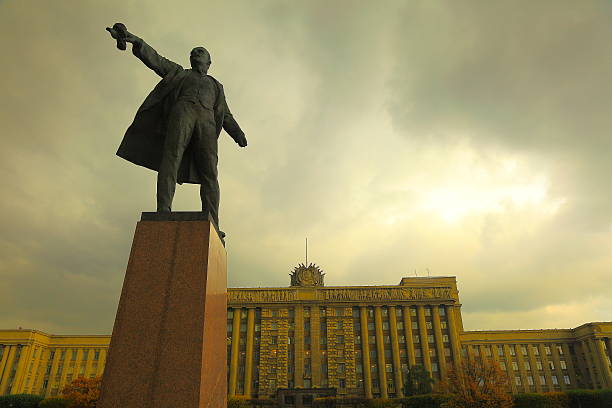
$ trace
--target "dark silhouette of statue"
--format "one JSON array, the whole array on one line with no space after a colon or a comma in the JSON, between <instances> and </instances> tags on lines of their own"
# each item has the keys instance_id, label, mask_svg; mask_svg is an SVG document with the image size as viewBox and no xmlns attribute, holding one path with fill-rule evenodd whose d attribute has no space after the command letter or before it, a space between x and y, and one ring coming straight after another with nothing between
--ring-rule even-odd
<instances>
[{"instance_id":1,"label":"dark silhouette of statue","mask_svg":"<svg viewBox=\"0 0 612 408\"><path fill-rule=\"evenodd\" d=\"M191 69L185 69L180 65L161 56L143 40L129 32L123 24L119 23L107 29L117 41L117 48L126 50L126 43L132 43L132 53L157 74L163 78L150 93L138 110L134 120L127 130L116 155L133 163L157 171L157 212L170 212L176 184L189 183L199 184L203 212L208 212L218 228L219 223L218 212L220 195L217 166L218 160L218 138L222 128L243 148L247 145L246 137L229 110L221 83L207 73L211 63L210 53L203 47L195 47L190 54Z\"/></svg>"}]
</instances>

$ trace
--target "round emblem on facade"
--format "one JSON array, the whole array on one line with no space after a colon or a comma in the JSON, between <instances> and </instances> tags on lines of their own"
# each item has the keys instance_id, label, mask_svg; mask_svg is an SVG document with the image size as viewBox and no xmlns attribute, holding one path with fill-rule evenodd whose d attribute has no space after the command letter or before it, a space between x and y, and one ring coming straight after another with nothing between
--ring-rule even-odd
<instances>
[{"instance_id":1,"label":"round emblem on facade","mask_svg":"<svg viewBox=\"0 0 612 408\"><path fill-rule=\"evenodd\" d=\"M290 274L291 278L291 286L323 286L323 278L325 274L322 272L320 268L315 265L311 263L307 266L304 264L300 264L294 268L293 272Z\"/></svg>"}]
</instances>

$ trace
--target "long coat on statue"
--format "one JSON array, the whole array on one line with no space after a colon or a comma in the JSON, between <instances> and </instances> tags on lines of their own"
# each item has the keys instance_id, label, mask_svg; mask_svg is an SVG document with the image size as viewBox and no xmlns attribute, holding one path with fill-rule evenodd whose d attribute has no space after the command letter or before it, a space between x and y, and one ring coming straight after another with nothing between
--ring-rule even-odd
<instances>
[{"instance_id":1,"label":"long coat on statue","mask_svg":"<svg viewBox=\"0 0 612 408\"><path fill-rule=\"evenodd\" d=\"M176 102L183 82L190 70L186 70L181 66L161 56L151 47L141 39L133 44L132 52L137 57L147 66L163 78L149 94L138 110L133 122L129 127L117 151L117 155L133 163L154 170L158 172L162 156L167 125L167 119L172 107ZM214 106L214 114L217 138L223 128L237 143L240 138L244 138L244 134L230 112L226 102L222 84L213 78L217 88L217 94ZM194 152L190 145L184 151L176 182L202 184L195 164Z\"/></svg>"}]
</instances>

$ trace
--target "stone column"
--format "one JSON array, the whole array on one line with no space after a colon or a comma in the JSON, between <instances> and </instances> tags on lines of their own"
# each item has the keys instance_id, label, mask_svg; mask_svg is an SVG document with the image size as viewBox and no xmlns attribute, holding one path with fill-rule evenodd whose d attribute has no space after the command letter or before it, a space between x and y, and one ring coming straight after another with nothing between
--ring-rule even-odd
<instances>
[{"instance_id":1,"label":"stone column","mask_svg":"<svg viewBox=\"0 0 612 408\"><path fill-rule=\"evenodd\" d=\"M591 340L595 354L594 358L596 359L600 373L602 381L602 388L612 388L612 374L610 370L609 365L606 358L606 354L603 343L602 344L603 339L596 338Z\"/></svg>"},{"instance_id":2,"label":"stone column","mask_svg":"<svg viewBox=\"0 0 612 408\"><path fill-rule=\"evenodd\" d=\"M527 379L527 373L525 369L525 359L522 353L521 345L519 344L515 346L517 354L517 363L519 367L519 374L521 378L521 386L524 392L529 392L529 385Z\"/></svg>"},{"instance_id":3,"label":"stone column","mask_svg":"<svg viewBox=\"0 0 612 408\"><path fill-rule=\"evenodd\" d=\"M247 329L246 336L247 334L246 345L246 351L245 372L244 395L251 398L252 388L253 360L254 340L255 308L249 308L247 314Z\"/></svg>"},{"instance_id":4,"label":"stone column","mask_svg":"<svg viewBox=\"0 0 612 408\"><path fill-rule=\"evenodd\" d=\"M589 350L589 348L585 341L580 341L580 344L584 354L585 358L585 365L588 372L591 380L592 388L595 389L597 388L597 383L594 371L593 372L594 363L593 363L591 354Z\"/></svg>"},{"instance_id":5,"label":"stone column","mask_svg":"<svg viewBox=\"0 0 612 408\"><path fill-rule=\"evenodd\" d=\"M442 336L440 320L439 305L432 305L432 313L433 321L434 335L438 359L440 379L444 379L447 374L446 359L443 341Z\"/></svg>"},{"instance_id":6,"label":"stone column","mask_svg":"<svg viewBox=\"0 0 612 408\"><path fill-rule=\"evenodd\" d=\"M566 390L566 386L563 380L563 372L561 368L561 362L559 354L557 348L557 344L551 344L551 348L552 358L555 368L555 374L562 392ZM553 386L554 388L554 383Z\"/></svg>"},{"instance_id":7,"label":"stone column","mask_svg":"<svg viewBox=\"0 0 612 408\"><path fill-rule=\"evenodd\" d=\"M457 326L457 322L455 316L455 310L454 306L450 305L445 306L447 316L449 337L451 347L453 362L456 368L459 366L461 359L461 354L459 342L459 330Z\"/></svg>"},{"instance_id":8,"label":"stone column","mask_svg":"<svg viewBox=\"0 0 612 408\"><path fill-rule=\"evenodd\" d=\"M234 396L236 393L237 377L238 372L239 350L240 332L240 328L241 308L233 308L232 335L231 355L230 364L229 387L229 391L228 389L229 396Z\"/></svg>"},{"instance_id":9,"label":"stone column","mask_svg":"<svg viewBox=\"0 0 612 408\"><path fill-rule=\"evenodd\" d=\"M14 363L14 359L17 347L16 345L11 345L9 346L5 346L2 360L2 364L0 372L0 395L5 395L10 390L7 390L8 386L8 379Z\"/></svg>"},{"instance_id":10,"label":"stone column","mask_svg":"<svg viewBox=\"0 0 612 408\"><path fill-rule=\"evenodd\" d=\"M375 306L374 309L375 324L376 334L376 341L378 360L380 389L381 391L381 398L388 398L386 371L385 359L384 352L384 342L382 324L382 315L380 306Z\"/></svg>"},{"instance_id":11,"label":"stone column","mask_svg":"<svg viewBox=\"0 0 612 408\"><path fill-rule=\"evenodd\" d=\"M311 363L312 385L314 387L321 387L321 369L320 336L320 311L319 306L315 306L311 307L310 315L311 323L310 327L311 339Z\"/></svg>"},{"instance_id":12,"label":"stone column","mask_svg":"<svg viewBox=\"0 0 612 408\"><path fill-rule=\"evenodd\" d=\"M542 362L545 375L548 389L544 391L554 391L551 375L552 377L552 374L549 365L549 358L546 354L544 344L539 344L538 347L539 347L540 357Z\"/></svg>"},{"instance_id":13,"label":"stone column","mask_svg":"<svg viewBox=\"0 0 612 408\"><path fill-rule=\"evenodd\" d=\"M534 380L534 384L536 389L536 392L539 393L543 392L539 377L539 372L537 369L537 360L533 350L534 345L528 345L527 347L528 351L528 355L531 366L531 374Z\"/></svg>"},{"instance_id":14,"label":"stone column","mask_svg":"<svg viewBox=\"0 0 612 408\"><path fill-rule=\"evenodd\" d=\"M403 306L403 314L404 328L406 339L406 345L408 356L409 367L415 367L415 351L414 347L412 326L410 308L409 306Z\"/></svg>"},{"instance_id":15,"label":"stone column","mask_svg":"<svg viewBox=\"0 0 612 408\"><path fill-rule=\"evenodd\" d=\"M569 350L568 343L562 343L562 347L568 371L568 375L570 378L570 384L568 388L566 384L566 388L573 389L577 388L578 382L577 380L576 369L574 366L573 360Z\"/></svg>"},{"instance_id":16,"label":"stone column","mask_svg":"<svg viewBox=\"0 0 612 408\"><path fill-rule=\"evenodd\" d=\"M428 336L424 311L424 305L417 305L417 312L419 329L421 341L421 347L425 369L432 375L432 370L430 357L429 352L429 347Z\"/></svg>"},{"instance_id":17,"label":"stone column","mask_svg":"<svg viewBox=\"0 0 612 408\"><path fill-rule=\"evenodd\" d=\"M398 337L397 331L397 327L396 308L393 306L389 306L388 310L389 314L390 332L392 349L393 357L394 374L394 379L396 387L398 397L403 397L403 382L401 368Z\"/></svg>"},{"instance_id":18,"label":"stone column","mask_svg":"<svg viewBox=\"0 0 612 408\"><path fill-rule=\"evenodd\" d=\"M518 392L518 388L516 384L515 377L516 375L512 365L512 357L510 353L510 345L506 344L503 345L505 359L506 363L508 377L510 378L511 387L512 389L512 393L514 394Z\"/></svg>"},{"instance_id":19,"label":"stone column","mask_svg":"<svg viewBox=\"0 0 612 408\"><path fill-rule=\"evenodd\" d=\"M362 351L363 368L364 382L364 386L365 394L366 398L371 399L372 397L372 390L371 367L369 351L369 336L367 322L367 310L365 306L360 306L360 323L361 329Z\"/></svg>"},{"instance_id":20,"label":"stone column","mask_svg":"<svg viewBox=\"0 0 612 408\"><path fill-rule=\"evenodd\" d=\"M304 381L304 332L304 312L303 305L299 304L295 306L295 339L294 352L295 356L294 369L294 379L295 387L303 387ZM312 345L312 337L311 339L311 347Z\"/></svg>"}]
</instances>

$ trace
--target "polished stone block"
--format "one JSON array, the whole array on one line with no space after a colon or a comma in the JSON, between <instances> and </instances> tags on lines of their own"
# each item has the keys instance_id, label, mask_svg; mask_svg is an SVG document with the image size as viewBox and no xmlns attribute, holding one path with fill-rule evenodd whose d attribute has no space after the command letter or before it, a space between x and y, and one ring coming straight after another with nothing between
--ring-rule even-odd
<instances>
[{"instance_id":1,"label":"polished stone block","mask_svg":"<svg viewBox=\"0 0 612 408\"><path fill-rule=\"evenodd\" d=\"M226 408L226 309L226 252L212 222L198 213L176 213L176 218L169 217L159 220L144 214L137 226L118 308L103 378L99 408Z\"/></svg>"}]
</instances>

